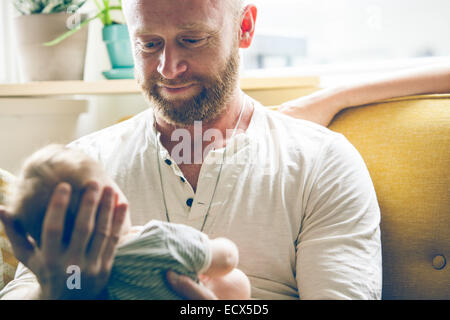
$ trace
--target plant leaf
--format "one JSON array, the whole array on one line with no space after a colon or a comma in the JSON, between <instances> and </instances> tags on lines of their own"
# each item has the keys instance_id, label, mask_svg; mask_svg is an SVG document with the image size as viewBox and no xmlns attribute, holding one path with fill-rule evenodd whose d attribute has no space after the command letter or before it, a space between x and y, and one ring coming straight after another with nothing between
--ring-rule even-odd
<instances>
[{"instance_id":1,"label":"plant leaf","mask_svg":"<svg viewBox=\"0 0 450 320\"><path fill-rule=\"evenodd\" d=\"M98 18L101 13L100 13L95 16L87 19L82 22L78 27L72 29L53 40L48 42L46 42L42 45L47 46L53 46L59 43L65 39L79 31L79 30L91 21L96 19L97 18Z\"/></svg>"},{"instance_id":2,"label":"plant leaf","mask_svg":"<svg viewBox=\"0 0 450 320\"><path fill-rule=\"evenodd\" d=\"M83 21L79 26L68 31L58 37L52 41L46 42L42 45L47 46L53 46L59 43L65 39L79 31L79 30L90 22L96 19L101 17L105 13L106 9L100 12L96 15ZM121 10L121 7L117 6L113 6L108 9L109 10Z\"/></svg>"}]
</instances>

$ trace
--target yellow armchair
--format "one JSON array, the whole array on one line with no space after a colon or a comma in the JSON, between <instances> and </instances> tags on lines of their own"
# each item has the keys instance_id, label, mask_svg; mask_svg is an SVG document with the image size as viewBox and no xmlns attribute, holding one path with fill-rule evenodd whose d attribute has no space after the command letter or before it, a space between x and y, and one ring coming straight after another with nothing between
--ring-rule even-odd
<instances>
[{"instance_id":1,"label":"yellow armchair","mask_svg":"<svg viewBox=\"0 0 450 320\"><path fill-rule=\"evenodd\" d=\"M450 133L450 95L428 95L392 99L388 101L345 110L339 114L330 125L330 129L342 133L359 151L366 163L374 183L381 211L381 229L383 260L383 299L450 299Z\"/></svg>"}]
</instances>

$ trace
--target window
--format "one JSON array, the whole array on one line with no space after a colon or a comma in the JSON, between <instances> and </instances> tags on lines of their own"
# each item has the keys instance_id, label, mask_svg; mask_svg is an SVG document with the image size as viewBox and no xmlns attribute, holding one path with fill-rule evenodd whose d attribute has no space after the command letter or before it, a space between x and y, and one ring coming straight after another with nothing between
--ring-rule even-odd
<instances>
[{"instance_id":1,"label":"window","mask_svg":"<svg viewBox=\"0 0 450 320\"><path fill-rule=\"evenodd\" d=\"M301 70L330 70L331 66L346 65L347 71L349 64L358 65L357 69L366 68L378 68L382 65L387 66L391 61L393 65L408 66L432 60L436 57L450 57L450 1L445 0L278 0L251 0L258 8L258 14L256 34L252 48L243 51L245 71L262 69L285 68Z\"/></svg>"}]
</instances>

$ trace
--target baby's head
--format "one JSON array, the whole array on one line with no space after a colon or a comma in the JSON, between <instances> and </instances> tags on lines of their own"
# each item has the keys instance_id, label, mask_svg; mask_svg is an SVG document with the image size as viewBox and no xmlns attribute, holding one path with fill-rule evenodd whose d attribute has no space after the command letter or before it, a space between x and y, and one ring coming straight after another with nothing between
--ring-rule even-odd
<instances>
[{"instance_id":1,"label":"baby's head","mask_svg":"<svg viewBox=\"0 0 450 320\"><path fill-rule=\"evenodd\" d=\"M10 203L10 210L28 233L32 236L39 247L40 245L42 225L49 201L56 186L61 182L65 182L71 185L72 194L65 221L63 241L68 244L78 210L87 182L94 180L100 184L100 191L105 184L113 187L115 192L119 194L121 202L126 202L125 198L118 187L107 174L103 167L96 161L80 150L68 148L63 145L51 144L35 152L25 161L15 186ZM116 205L118 200L116 196Z\"/></svg>"}]
</instances>

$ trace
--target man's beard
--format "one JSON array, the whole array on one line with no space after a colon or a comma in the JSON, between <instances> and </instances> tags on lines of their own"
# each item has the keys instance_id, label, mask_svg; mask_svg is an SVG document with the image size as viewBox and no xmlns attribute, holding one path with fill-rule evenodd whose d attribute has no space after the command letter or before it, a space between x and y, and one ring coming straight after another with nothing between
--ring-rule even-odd
<instances>
[{"instance_id":1,"label":"man's beard","mask_svg":"<svg viewBox=\"0 0 450 320\"><path fill-rule=\"evenodd\" d=\"M231 52L223 70L215 77L210 77L196 76L183 78L183 77L173 80L168 80L163 78L157 73L149 79L145 79L138 69L136 72L136 77L139 84L144 95L158 114L168 123L177 126L185 127L194 124L194 121L202 121L207 123L216 119L224 112L235 88L238 80L239 56L238 48ZM157 84L170 85L174 86L185 84L192 82L203 87L199 93L190 98L183 100L169 100L160 95Z\"/></svg>"}]
</instances>

